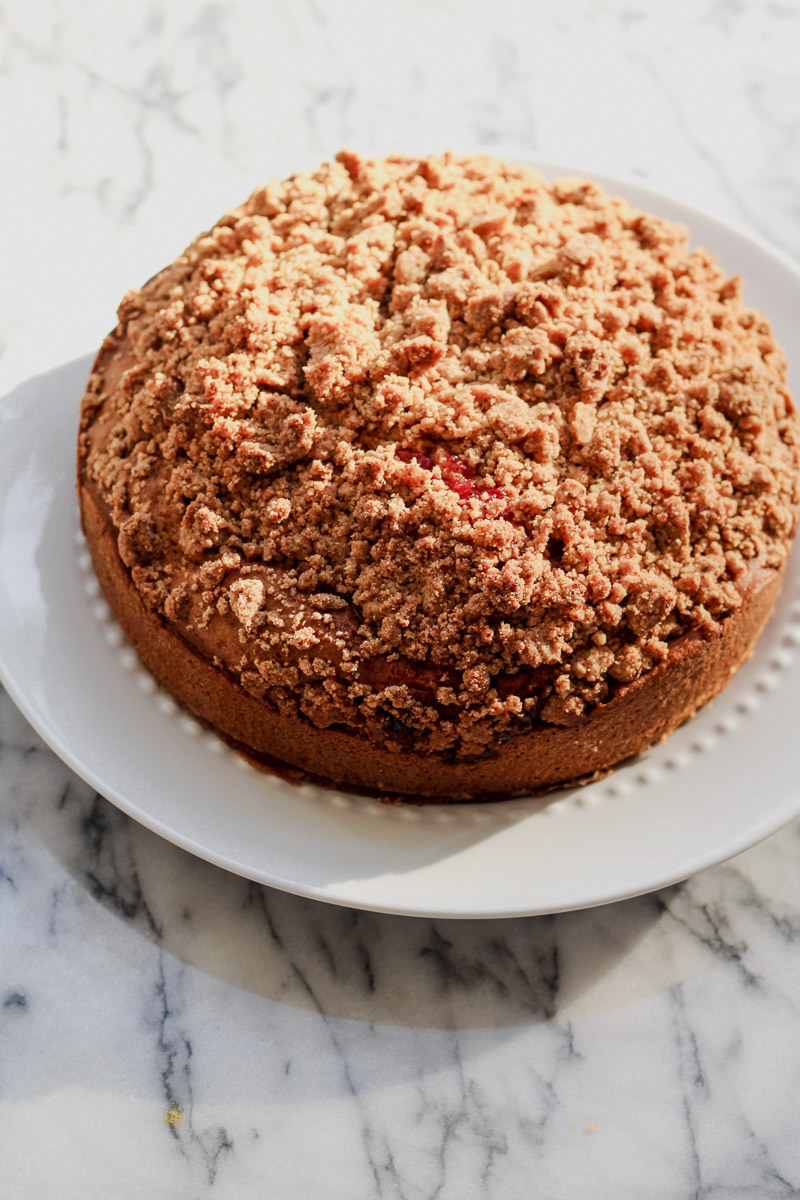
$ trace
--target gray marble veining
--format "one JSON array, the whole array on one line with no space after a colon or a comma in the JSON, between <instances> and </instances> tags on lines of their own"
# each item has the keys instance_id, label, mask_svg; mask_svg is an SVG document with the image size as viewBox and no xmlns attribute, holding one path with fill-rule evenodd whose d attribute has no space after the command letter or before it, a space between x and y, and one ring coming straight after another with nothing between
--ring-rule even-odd
<instances>
[{"instance_id":1,"label":"gray marble veining","mask_svg":"<svg viewBox=\"0 0 800 1200\"><path fill-rule=\"evenodd\" d=\"M606 1200L769 1200L800 1195L800 828L795 824L734 861L656 895L597 910L529 920L448 922L389 917L326 906L250 884L189 856L132 822L68 772L3 696L0 704L0 1160L8 1199L314 1197L336 1200ZM745 225L800 256L800 8L797 4L622 0L581 4L444 2L98 3L80 3L0 4L0 149L4 177L0 347L64 302L83 304L101 332L119 297L264 176L311 164L347 143L364 149L492 146L525 150L646 181Z\"/></svg>"},{"instance_id":2,"label":"gray marble veining","mask_svg":"<svg viewBox=\"0 0 800 1200\"><path fill-rule=\"evenodd\" d=\"M322 905L261 888L194 859L137 825L68 774L5 700L2 707L4 812L0 888L4 917L0 931L0 1115L5 1169L24 1195L40 1195L62 1179L61 1195L90 1195L122 1171L122 1194L238 1196L268 1179L281 1195L382 1196L792 1195L800 1166L795 1144L800 906L797 902L798 829L791 828L738 860L660 894L599 910L517 921L455 922L394 918ZM54 1129L43 1152L36 1131Z\"/></svg>"}]
</instances>

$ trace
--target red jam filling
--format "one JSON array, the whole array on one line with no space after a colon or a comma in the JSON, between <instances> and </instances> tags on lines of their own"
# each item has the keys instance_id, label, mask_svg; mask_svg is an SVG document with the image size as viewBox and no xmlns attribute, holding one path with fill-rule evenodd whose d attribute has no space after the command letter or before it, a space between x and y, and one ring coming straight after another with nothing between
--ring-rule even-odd
<instances>
[{"instance_id":1,"label":"red jam filling","mask_svg":"<svg viewBox=\"0 0 800 1200\"><path fill-rule=\"evenodd\" d=\"M498 517L508 521L512 519L505 492L499 487L484 487L475 482L475 469L463 463L455 456L448 454L440 464L443 480L449 489L454 492L464 503L474 499L482 500L499 499L506 502L506 506ZM400 448L397 452L397 457L402 461L408 463L413 461L426 470L431 470L434 464L432 459L424 453L407 448ZM487 516L487 509L484 503L482 515Z\"/></svg>"}]
</instances>

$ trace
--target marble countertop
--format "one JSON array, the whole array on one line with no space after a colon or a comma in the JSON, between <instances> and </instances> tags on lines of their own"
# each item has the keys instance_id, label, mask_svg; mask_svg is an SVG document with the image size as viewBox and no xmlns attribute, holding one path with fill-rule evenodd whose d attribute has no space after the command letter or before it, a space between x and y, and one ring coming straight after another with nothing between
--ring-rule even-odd
<instances>
[{"instance_id":1,"label":"marble countertop","mask_svg":"<svg viewBox=\"0 0 800 1200\"><path fill-rule=\"evenodd\" d=\"M322 905L248 883L191 857L134 823L72 775L3 696L0 711L0 1158L7 1200L250 1198L350 1200L768 1200L800 1195L800 824L794 824L742 856L667 891L611 907L545 918L454 922L390 917ZM3 270L0 279L0 350L68 295L101 333L121 296L263 178L326 158L338 149L512 148L641 180L754 230L800 258L800 7L795 3L731 0L540 2L395 2L60 3L0 3L0 140Z\"/></svg>"}]
</instances>

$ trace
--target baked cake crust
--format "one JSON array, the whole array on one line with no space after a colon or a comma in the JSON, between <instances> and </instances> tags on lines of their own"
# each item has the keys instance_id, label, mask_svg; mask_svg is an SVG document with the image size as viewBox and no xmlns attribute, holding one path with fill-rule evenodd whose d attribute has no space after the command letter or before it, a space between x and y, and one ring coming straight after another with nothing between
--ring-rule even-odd
<instances>
[{"instance_id":1,"label":"baked cake crust","mask_svg":"<svg viewBox=\"0 0 800 1200\"><path fill-rule=\"evenodd\" d=\"M743 605L709 637L691 633L673 643L665 660L568 728L546 724L505 741L477 762L450 761L407 749L394 752L356 735L336 729L319 729L309 722L280 714L244 692L234 676L210 662L186 641L181 631L148 608L117 553L117 533L90 487L79 486L82 523L102 589L116 617L139 656L160 682L189 710L260 765L288 765L298 769L302 775L347 786L384 791L394 795L461 799L482 795L517 795L563 784L586 781L669 734L722 689L749 654L781 591L783 572L757 569L748 576Z\"/></svg>"},{"instance_id":2,"label":"baked cake crust","mask_svg":"<svg viewBox=\"0 0 800 1200\"><path fill-rule=\"evenodd\" d=\"M235 743L340 784L443 797L520 792L593 775L661 738L720 690L753 646L778 594L796 520L800 437L781 355L762 316L742 307L739 289L702 250L691 252L683 229L635 211L587 181L555 181L489 158L364 161L345 153L333 166L261 190L120 306L120 322L100 352L83 404L78 470L82 518L100 582L125 631L150 669L187 707Z\"/></svg>"}]
</instances>

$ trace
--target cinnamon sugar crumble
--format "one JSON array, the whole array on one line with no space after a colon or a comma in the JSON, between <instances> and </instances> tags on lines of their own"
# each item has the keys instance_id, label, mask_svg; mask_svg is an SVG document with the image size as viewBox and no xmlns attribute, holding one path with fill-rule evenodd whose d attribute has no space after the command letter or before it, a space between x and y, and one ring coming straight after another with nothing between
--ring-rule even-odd
<instances>
[{"instance_id":1,"label":"cinnamon sugar crumble","mask_svg":"<svg viewBox=\"0 0 800 1200\"><path fill-rule=\"evenodd\" d=\"M800 499L800 434L782 356L762 315L742 306L739 287L704 250L690 251L686 229L639 212L585 180L554 180L487 157L367 160L342 152L335 163L257 191L144 287L125 296L105 352L129 352L129 367L117 382L93 374L84 400L81 451L119 532L119 551L143 597L203 653L280 711L363 732L392 748L423 735L426 749L468 757L538 720L567 725L666 658L670 641L688 633L711 635L741 604L748 567L780 567L788 552Z\"/></svg>"}]
</instances>

